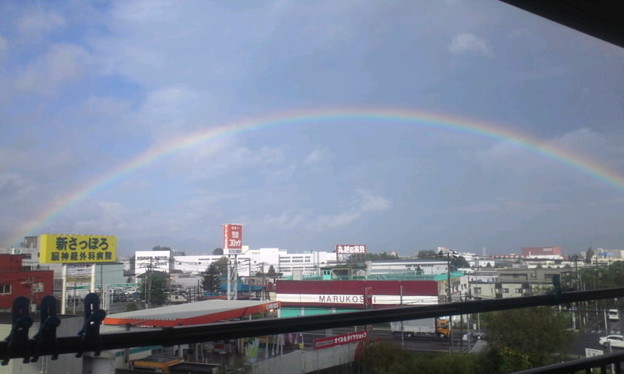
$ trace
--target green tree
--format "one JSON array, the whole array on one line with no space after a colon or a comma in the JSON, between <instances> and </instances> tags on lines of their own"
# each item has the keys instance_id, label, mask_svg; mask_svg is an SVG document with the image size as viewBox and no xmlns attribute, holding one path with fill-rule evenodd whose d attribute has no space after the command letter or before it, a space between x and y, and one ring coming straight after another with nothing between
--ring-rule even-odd
<instances>
[{"instance_id":1,"label":"green tree","mask_svg":"<svg viewBox=\"0 0 624 374\"><path fill-rule=\"evenodd\" d=\"M451 256L450 261L452 270L453 269L466 268L470 268L470 265L463 256Z\"/></svg>"},{"instance_id":2,"label":"green tree","mask_svg":"<svg viewBox=\"0 0 624 374\"><path fill-rule=\"evenodd\" d=\"M531 367L544 366L552 363L554 354L559 354L562 358L572 342L572 334L567 330L568 324L567 320L560 314L547 307L537 307L525 309L517 309L489 313L484 316L487 327L488 353L492 362L499 362L502 372L522 370Z\"/></svg>"},{"instance_id":3,"label":"green tree","mask_svg":"<svg viewBox=\"0 0 624 374\"><path fill-rule=\"evenodd\" d=\"M377 253L371 253L353 254L349 256L348 263L354 264L365 261L384 260L395 260L400 258L396 255L385 252Z\"/></svg>"},{"instance_id":4,"label":"green tree","mask_svg":"<svg viewBox=\"0 0 624 374\"><path fill-rule=\"evenodd\" d=\"M482 356L473 354L450 353L448 354L436 354L404 351L400 347L393 343L385 342L374 342L366 345L358 361L360 367L364 373L371 374L383 374L387 373L400 374L410 374L414 373L423 374L471 374L484 373L481 367L480 361Z\"/></svg>"},{"instance_id":5,"label":"green tree","mask_svg":"<svg viewBox=\"0 0 624 374\"><path fill-rule=\"evenodd\" d=\"M275 269L273 265L270 265L268 270L267 275L271 277L275 277L276 276L276 272Z\"/></svg>"},{"instance_id":6,"label":"green tree","mask_svg":"<svg viewBox=\"0 0 624 374\"><path fill-rule=\"evenodd\" d=\"M450 262L450 267L451 271L455 271L459 268L470 268L470 265L463 256L452 255L447 255L446 253L442 253L436 252L432 250L422 250L418 252L417 257L420 259L433 259Z\"/></svg>"},{"instance_id":7,"label":"green tree","mask_svg":"<svg viewBox=\"0 0 624 374\"><path fill-rule=\"evenodd\" d=\"M142 280L140 284L140 290L141 298L146 301L146 304L150 307L159 306L165 304L168 292L168 276L166 273L158 272L147 272Z\"/></svg>"},{"instance_id":8,"label":"green tree","mask_svg":"<svg viewBox=\"0 0 624 374\"><path fill-rule=\"evenodd\" d=\"M438 255L438 253L432 250L422 250L418 252L417 257L417 258L422 259L440 259L440 255Z\"/></svg>"},{"instance_id":9,"label":"green tree","mask_svg":"<svg viewBox=\"0 0 624 374\"><path fill-rule=\"evenodd\" d=\"M211 263L208 267L206 271L203 276L202 282L203 290L213 293L218 291L218 288L222 280L227 277L227 271L228 261L227 257L224 256L219 259Z\"/></svg>"}]
</instances>

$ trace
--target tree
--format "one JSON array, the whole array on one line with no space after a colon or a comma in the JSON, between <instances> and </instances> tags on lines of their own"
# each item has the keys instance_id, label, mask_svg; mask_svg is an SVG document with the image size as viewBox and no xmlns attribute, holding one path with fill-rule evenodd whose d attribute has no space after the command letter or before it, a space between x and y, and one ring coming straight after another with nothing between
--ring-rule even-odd
<instances>
[{"instance_id":1,"label":"tree","mask_svg":"<svg viewBox=\"0 0 624 374\"><path fill-rule=\"evenodd\" d=\"M141 282L140 289L141 298L146 301L146 303L149 307L162 305L166 302L168 291L168 276L166 273L158 272L146 272L144 277Z\"/></svg>"},{"instance_id":2,"label":"tree","mask_svg":"<svg viewBox=\"0 0 624 374\"><path fill-rule=\"evenodd\" d=\"M267 275L271 277L275 277L276 276L276 272L274 266L272 265L271 264L268 270Z\"/></svg>"},{"instance_id":3,"label":"tree","mask_svg":"<svg viewBox=\"0 0 624 374\"><path fill-rule=\"evenodd\" d=\"M203 277L202 284L204 290L212 293L217 292L222 279L227 277L228 258L224 256L219 259L211 263L208 267Z\"/></svg>"},{"instance_id":4,"label":"tree","mask_svg":"<svg viewBox=\"0 0 624 374\"><path fill-rule=\"evenodd\" d=\"M421 259L434 259L446 261L450 261L450 270L455 271L460 268L470 268L470 265L463 256L459 256L451 254L450 256L444 252L436 252L432 250L422 250L418 252L417 257ZM452 253L455 251L451 251Z\"/></svg>"},{"instance_id":5,"label":"tree","mask_svg":"<svg viewBox=\"0 0 624 374\"><path fill-rule=\"evenodd\" d=\"M420 259L439 259L440 257L437 252L436 252L432 250L422 250L418 252L417 257Z\"/></svg>"},{"instance_id":6,"label":"tree","mask_svg":"<svg viewBox=\"0 0 624 374\"><path fill-rule=\"evenodd\" d=\"M400 374L409 374L413 373L426 374L461 374L484 373L480 362L482 356L473 354L450 353L445 355L419 352L411 352L403 350L395 343L383 342L370 342L365 344L358 362L362 372L372 374L383 374L387 373Z\"/></svg>"},{"instance_id":7,"label":"tree","mask_svg":"<svg viewBox=\"0 0 624 374\"><path fill-rule=\"evenodd\" d=\"M163 246L156 245L158 246L153 247L152 250L153 251L167 251L171 252L173 250L169 247Z\"/></svg>"},{"instance_id":8,"label":"tree","mask_svg":"<svg viewBox=\"0 0 624 374\"><path fill-rule=\"evenodd\" d=\"M214 255L223 255L224 253L223 254L223 249L221 248L215 248L212 253Z\"/></svg>"},{"instance_id":9,"label":"tree","mask_svg":"<svg viewBox=\"0 0 624 374\"><path fill-rule=\"evenodd\" d=\"M451 268L457 270L455 269L464 268L470 268L470 265L463 256L451 256L450 259Z\"/></svg>"},{"instance_id":10,"label":"tree","mask_svg":"<svg viewBox=\"0 0 624 374\"><path fill-rule=\"evenodd\" d=\"M355 254L351 254L347 262L350 263L355 263L364 261L379 260L395 260L399 258L397 255L391 254L384 251L379 253L371 253Z\"/></svg>"},{"instance_id":11,"label":"tree","mask_svg":"<svg viewBox=\"0 0 624 374\"><path fill-rule=\"evenodd\" d=\"M517 309L489 313L485 315L485 321L487 325L487 335L489 354L492 362L499 362L502 371L503 366L505 371L516 371L533 367L544 366L553 362L552 355L557 353L563 356L568 349L572 341L572 335L567 329L568 322L562 315L547 307L537 307L526 309Z\"/></svg>"}]
</instances>

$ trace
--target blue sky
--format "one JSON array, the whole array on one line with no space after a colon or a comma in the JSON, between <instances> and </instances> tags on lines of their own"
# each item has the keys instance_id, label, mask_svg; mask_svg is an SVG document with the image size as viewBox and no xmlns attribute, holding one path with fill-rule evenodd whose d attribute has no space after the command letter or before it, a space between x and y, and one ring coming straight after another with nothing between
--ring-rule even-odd
<instances>
[{"instance_id":1,"label":"blue sky","mask_svg":"<svg viewBox=\"0 0 624 374\"><path fill-rule=\"evenodd\" d=\"M587 172L510 141L418 123L364 119L333 119L263 126L199 143L159 157L83 195L77 192L164 142L240 121L288 117L287 113L324 112L337 109L427 112L487 124L500 131L531 136L550 149L559 149L609 170L610 176L624 177L624 50L497 1L375 2L351 1L133 1L1 2L0 13L0 246L9 247L21 236L45 233L116 234L120 253L126 254L160 245L199 255L221 246L221 224L243 223L245 243L253 248L278 247L290 250L332 250L336 244L367 244L370 252L396 251L405 256L444 245L462 251L509 253L530 246L561 245L567 255L592 247L624 249L624 184L608 183ZM54 205L69 199L74 203L52 215Z\"/></svg>"}]
</instances>

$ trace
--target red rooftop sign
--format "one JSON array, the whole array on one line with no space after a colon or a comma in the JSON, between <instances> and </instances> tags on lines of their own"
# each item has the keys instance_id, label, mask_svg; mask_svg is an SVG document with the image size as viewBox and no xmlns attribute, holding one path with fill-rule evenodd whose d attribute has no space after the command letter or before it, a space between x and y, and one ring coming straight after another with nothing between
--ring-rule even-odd
<instances>
[{"instance_id":1,"label":"red rooftop sign","mask_svg":"<svg viewBox=\"0 0 624 374\"><path fill-rule=\"evenodd\" d=\"M238 224L224 224L224 237L223 248L225 254L240 254L242 249L242 238L243 240L242 231L242 225Z\"/></svg>"}]
</instances>

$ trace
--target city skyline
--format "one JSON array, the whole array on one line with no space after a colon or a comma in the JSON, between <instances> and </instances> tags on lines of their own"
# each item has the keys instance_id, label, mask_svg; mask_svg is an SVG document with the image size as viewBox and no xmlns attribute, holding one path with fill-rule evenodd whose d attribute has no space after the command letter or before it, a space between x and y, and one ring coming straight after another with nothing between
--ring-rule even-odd
<instances>
[{"instance_id":1,"label":"city skyline","mask_svg":"<svg viewBox=\"0 0 624 374\"><path fill-rule=\"evenodd\" d=\"M221 3L150 1L83 3L7 3L0 5L0 194L0 247L16 246L25 236L47 233L105 234L117 236L120 255L161 245L191 254L205 253L222 246L222 224L243 224L245 244L254 248L279 247L293 252L307 250L330 251L338 244L367 245L370 252L395 251L404 257L442 246L466 252L513 253L531 246L561 246L566 256L593 248L617 249L624 248L624 158L622 49L500 2L451 0L437 3L364 3L345 1L308 4L294 1Z\"/></svg>"}]
</instances>

